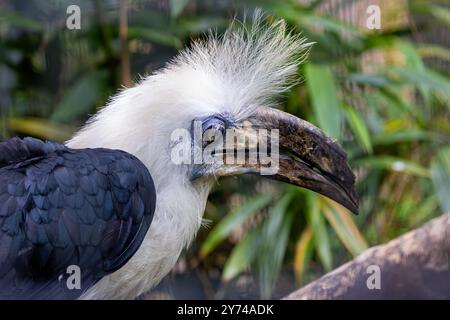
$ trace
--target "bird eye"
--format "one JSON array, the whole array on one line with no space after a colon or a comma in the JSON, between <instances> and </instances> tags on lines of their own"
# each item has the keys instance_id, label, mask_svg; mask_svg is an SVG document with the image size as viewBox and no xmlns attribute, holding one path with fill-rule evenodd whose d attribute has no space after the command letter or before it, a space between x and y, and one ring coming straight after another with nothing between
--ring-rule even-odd
<instances>
[{"instance_id":1,"label":"bird eye","mask_svg":"<svg viewBox=\"0 0 450 320\"><path fill-rule=\"evenodd\" d=\"M211 117L205 118L202 124L203 143L203 147L219 139L224 137L226 126L224 119L223 119L219 116L213 116Z\"/></svg>"},{"instance_id":2,"label":"bird eye","mask_svg":"<svg viewBox=\"0 0 450 320\"><path fill-rule=\"evenodd\" d=\"M224 120L217 116L213 116L204 120L202 124L202 132L204 133L209 130L218 131L216 132L224 133L225 129L225 124Z\"/></svg>"}]
</instances>

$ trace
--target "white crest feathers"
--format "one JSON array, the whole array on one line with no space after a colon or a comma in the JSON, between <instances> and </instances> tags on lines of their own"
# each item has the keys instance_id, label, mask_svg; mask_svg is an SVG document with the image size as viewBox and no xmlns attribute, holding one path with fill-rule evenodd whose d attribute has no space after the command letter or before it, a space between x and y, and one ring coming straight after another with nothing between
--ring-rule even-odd
<instances>
[{"instance_id":1,"label":"white crest feathers","mask_svg":"<svg viewBox=\"0 0 450 320\"><path fill-rule=\"evenodd\" d=\"M223 94L220 98L221 108L233 114L240 113L253 106L270 103L274 97L288 89L299 80L298 74L298 67L306 58L313 43L309 42L299 34L288 32L284 20L268 22L269 18L257 10L253 16L252 22L248 25L245 18L243 23L235 20L222 36L211 31L205 39L193 41L192 45L181 52L168 66L163 73L172 72L178 72L182 69L188 69L207 78L206 80L220 88Z\"/></svg>"}]
</instances>

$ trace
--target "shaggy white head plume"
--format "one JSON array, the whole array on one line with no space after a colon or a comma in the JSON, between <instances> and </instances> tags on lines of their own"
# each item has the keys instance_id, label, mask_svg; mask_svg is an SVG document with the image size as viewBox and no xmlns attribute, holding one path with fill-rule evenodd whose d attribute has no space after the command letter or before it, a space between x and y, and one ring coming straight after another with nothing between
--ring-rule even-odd
<instances>
[{"instance_id":1,"label":"shaggy white head plume","mask_svg":"<svg viewBox=\"0 0 450 320\"><path fill-rule=\"evenodd\" d=\"M95 115L67 144L71 148L102 147L124 150L138 157L148 168L154 180L157 193L157 203L153 222L141 247L129 262L118 271L103 279L85 294L84 298L133 298L157 284L172 268L182 250L192 239L200 226L209 191L213 182L206 179L201 183L191 184L186 166L175 165L170 158L171 132L181 128L189 129L193 119L218 113L228 113L238 120L250 115L256 106L271 105L275 96L292 85L299 65L306 56L311 44L300 37L286 32L285 24L282 20L266 25L264 15L255 13L252 26L234 24L220 37L212 33L204 40L195 41L190 48L183 51L163 69L141 80L136 86L122 91L110 101L108 105Z\"/></svg>"},{"instance_id":2,"label":"shaggy white head plume","mask_svg":"<svg viewBox=\"0 0 450 320\"><path fill-rule=\"evenodd\" d=\"M214 95L216 107L237 116L242 113L248 114L254 106L269 104L277 95L296 83L299 64L306 58L312 43L307 43L306 39L297 34L286 33L286 26L284 20L279 20L271 24L264 23L265 16L257 11L253 17L253 23L249 26L235 20L222 37L214 33L210 33L205 40L194 41L191 47L181 52L162 74L185 72L196 74L195 79L207 88L214 90L208 94Z\"/></svg>"}]
</instances>

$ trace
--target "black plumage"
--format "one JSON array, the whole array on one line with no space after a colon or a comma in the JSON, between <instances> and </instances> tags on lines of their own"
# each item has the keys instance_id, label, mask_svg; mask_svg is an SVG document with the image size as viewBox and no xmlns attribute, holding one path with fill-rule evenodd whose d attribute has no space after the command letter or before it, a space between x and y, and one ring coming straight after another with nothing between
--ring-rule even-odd
<instances>
[{"instance_id":1,"label":"black plumage","mask_svg":"<svg viewBox=\"0 0 450 320\"><path fill-rule=\"evenodd\" d=\"M20 139L14 138L0 144L0 299L57 299L76 298L103 277L124 265L133 255L140 246L151 223L155 207L155 188L148 169L135 157L123 151L104 149L69 149L63 145L31 138ZM81 278L81 289L67 287L67 281L71 275L68 269L72 265L79 267Z\"/></svg>"}]
</instances>

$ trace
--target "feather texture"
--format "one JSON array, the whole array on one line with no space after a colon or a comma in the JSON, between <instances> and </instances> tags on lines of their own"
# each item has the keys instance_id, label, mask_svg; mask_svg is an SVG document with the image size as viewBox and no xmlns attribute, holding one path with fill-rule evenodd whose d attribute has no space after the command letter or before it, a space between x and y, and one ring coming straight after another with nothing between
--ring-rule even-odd
<instances>
[{"instance_id":1,"label":"feather texture","mask_svg":"<svg viewBox=\"0 0 450 320\"><path fill-rule=\"evenodd\" d=\"M23 139L14 138L0 144L0 155L9 152L10 160L0 170L0 299L62 299L79 297L104 276L116 271L129 260L140 246L151 223L155 207L155 192L152 180L147 168L133 156L122 151L101 149L88 149L72 150L62 145L29 138ZM70 288L65 284L70 274L66 269L71 266L77 266L80 270L80 288Z\"/></svg>"}]
</instances>

